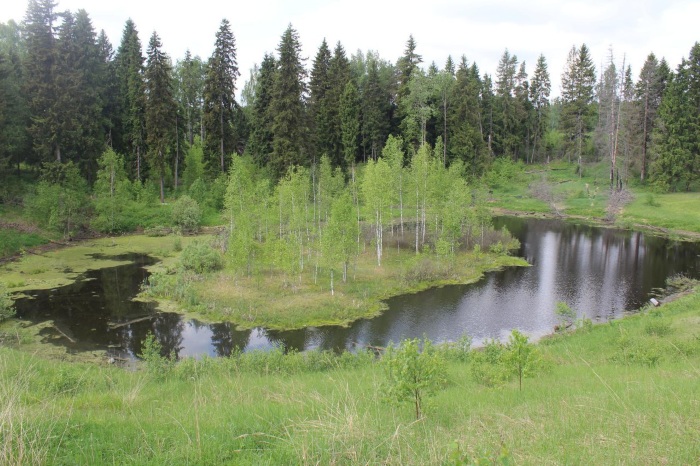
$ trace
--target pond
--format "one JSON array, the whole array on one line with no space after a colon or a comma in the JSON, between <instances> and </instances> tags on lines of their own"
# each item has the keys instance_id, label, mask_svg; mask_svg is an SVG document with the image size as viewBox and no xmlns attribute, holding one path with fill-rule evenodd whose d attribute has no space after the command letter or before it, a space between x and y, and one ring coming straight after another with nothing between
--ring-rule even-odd
<instances>
[{"instance_id":1,"label":"pond","mask_svg":"<svg viewBox=\"0 0 700 466\"><path fill-rule=\"evenodd\" d=\"M277 345L296 350L316 348L339 351L367 346L386 346L390 341L423 336L436 341L455 341L463 335L470 335L477 344L491 338L504 339L514 327L536 339L551 332L557 321L554 309L557 302L564 301L579 314L598 322L617 318L645 303L654 288L663 287L667 277L679 273L694 277L700 276L700 244L675 241L641 233L579 225L556 220L495 218L497 228L506 227L521 241L520 253L532 266L512 268L488 274L476 284L440 287L387 300L388 310L378 317L358 320L348 327L332 326L286 331L276 331L260 328L242 331L229 323L202 323L173 313L159 312L153 304L131 300L148 274L144 267L154 262L148 256L132 255L130 264L87 272L73 284L51 290L27 292L31 297L16 300L17 317L34 323L52 322L40 332L45 342L66 346L70 352L104 349L113 356L132 358L139 353L147 332L152 332L168 352L172 351L180 357L205 355L227 356L237 347L245 350L264 349Z\"/></svg>"}]
</instances>

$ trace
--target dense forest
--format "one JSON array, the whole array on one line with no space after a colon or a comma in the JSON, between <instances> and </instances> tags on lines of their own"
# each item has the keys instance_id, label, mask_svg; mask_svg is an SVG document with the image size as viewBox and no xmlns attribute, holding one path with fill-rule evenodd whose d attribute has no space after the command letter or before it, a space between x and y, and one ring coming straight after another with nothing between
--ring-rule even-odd
<instances>
[{"instance_id":1,"label":"dense forest","mask_svg":"<svg viewBox=\"0 0 700 466\"><path fill-rule=\"evenodd\" d=\"M116 51L104 32L97 33L86 10L61 12L53 0L30 0L23 23L11 21L0 25L0 173L4 181L24 171L40 173L46 185L72 184L87 192L103 189L106 175L109 193L115 193L115 172L131 183L129 196L138 196L139 186L156 186L161 202L168 196L216 188L215 180L227 173L236 155L248 155L274 184L296 166L316 170L323 157L348 180L353 178L356 163L380 160L391 136L396 139L405 158L393 167L407 167L423 145L429 145L444 168L460 162L463 175L474 180L498 159L534 164L562 158L579 165L591 161L610 160L610 186L620 189L631 180L650 181L663 190L690 190L698 175L700 135L700 44L695 43L675 71L651 52L635 81L630 64L618 61L611 50L602 69L597 70L586 43L571 47L561 78L561 96L551 99L551 80L546 57L540 56L531 75L516 55L505 49L494 75L483 72L465 57L447 57L443 66L424 64L414 37L408 37L404 54L393 63L372 50L348 55L340 41L333 47L323 40L308 70L302 57L298 32L290 25L281 36L276 54L263 56L240 89L240 102L235 100L240 81L235 35L225 18L212 36L213 51L208 60L188 53L175 61L166 54L156 31L148 38L145 52L135 23L127 21ZM5 201L11 195L7 188L0 193Z\"/></svg>"}]
</instances>

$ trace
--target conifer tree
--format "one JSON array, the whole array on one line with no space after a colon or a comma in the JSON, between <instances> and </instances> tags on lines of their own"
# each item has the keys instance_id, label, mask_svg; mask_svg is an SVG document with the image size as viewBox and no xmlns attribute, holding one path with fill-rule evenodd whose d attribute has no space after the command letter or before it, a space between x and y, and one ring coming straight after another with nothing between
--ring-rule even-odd
<instances>
[{"instance_id":1,"label":"conifer tree","mask_svg":"<svg viewBox=\"0 0 700 466\"><path fill-rule=\"evenodd\" d=\"M516 83L516 73L518 62L517 56L513 55L506 49L500 59L496 73L495 114L494 122L495 126L494 139L493 144L494 150L497 155L506 155L515 157L518 143L517 130L518 121L517 121L515 93Z\"/></svg>"},{"instance_id":2,"label":"conifer tree","mask_svg":"<svg viewBox=\"0 0 700 466\"><path fill-rule=\"evenodd\" d=\"M640 72L640 76L635 88L636 102L636 116L638 132L639 162L640 178L641 182L645 182L648 176L647 172L649 157L649 152L653 130L656 126L658 111L667 82L670 71L664 59L660 63L652 52L647 58Z\"/></svg>"},{"instance_id":3,"label":"conifer tree","mask_svg":"<svg viewBox=\"0 0 700 466\"><path fill-rule=\"evenodd\" d=\"M314 161L324 155L330 155L333 149L332 144L332 131L329 70L331 58L331 53L324 37L324 39L314 60L310 77L309 90L309 121L311 125L311 130L313 142L311 149Z\"/></svg>"},{"instance_id":4,"label":"conifer tree","mask_svg":"<svg viewBox=\"0 0 700 466\"><path fill-rule=\"evenodd\" d=\"M23 90L28 99L31 120L29 131L33 144L34 149L40 161L61 160L61 151L60 142L57 138L61 122L56 112L56 48L55 25L58 16L55 11L56 3L52 0L29 0L24 23L26 54L24 61L25 76Z\"/></svg>"},{"instance_id":5,"label":"conifer tree","mask_svg":"<svg viewBox=\"0 0 700 466\"><path fill-rule=\"evenodd\" d=\"M654 182L661 188L667 190L690 189L691 184L698 179L700 170L700 97L700 43L696 42L691 49L688 59L683 59L669 81L658 112L659 124L655 138L654 151L655 159L652 169Z\"/></svg>"},{"instance_id":6,"label":"conifer tree","mask_svg":"<svg viewBox=\"0 0 700 466\"><path fill-rule=\"evenodd\" d=\"M396 95L397 120L404 138L404 143L417 145L419 142L414 130L411 129L415 121L410 115L411 105L405 102L411 93L410 83L413 76L419 68L418 64L422 63L422 56L416 53L417 45L412 34L407 39L404 55L397 60L398 84Z\"/></svg>"},{"instance_id":7,"label":"conifer tree","mask_svg":"<svg viewBox=\"0 0 700 466\"><path fill-rule=\"evenodd\" d=\"M585 43L580 48L574 47L570 50L561 80L562 86L562 112L559 123L562 131L565 135L567 142L567 152L571 161L571 154L576 157L580 166L588 133L591 128L591 116L594 109L592 105L595 94L595 68Z\"/></svg>"},{"instance_id":8,"label":"conifer tree","mask_svg":"<svg viewBox=\"0 0 700 466\"><path fill-rule=\"evenodd\" d=\"M102 132L104 136L107 147L114 147L114 132L117 125L119 107L118 100L118 82L116 74L116 64L113 47L104 30L101 30L97 39L97 44L99 52L99 56L98 73L95 79L102 83L100 90L100 99L102 103L102 122L103 128Z\"/></svg>"},{"instance_id":9,"label":"conifer tree","mask_svg":"<svg viewBox=\"0 0 700 466\"><path fill-rule=\"evenodd\" d=\"M362 91L362 131L366 148L369 149L370 158L376 159L389 133L390 127L390 111L389 96L386 88L382 84L380 74L378 59L374 57L368 57L367 74Z\"/></svg>"},{"instance_id":10,"label":"conifer tree","mask_svg":"<svg viewBox=\"0 0 700 466\"><path fill-rule=\"evenodd\" d=\"M296 165L308 166L310 162L305 150L305 114L304 103L306 95L306 88L304 81L306 74L301 58L301 46L297 32L290 24L282 36L278 48L279 58L277 62L277 70L270 107L273 120L273 150L270 161L273 171L278 177L283 175L289 167Z\"/></svg>"},{"instance_id":11,"label":"conifer tree","mask_svg":"<svg viewBox=\"0 0 700 466\"><path fill-rule=\"evenodd\" d=\"M32 164L30 139L27 129L29 125L29 110L25 93L23 91L23 72L21 56L20 26L12 20L5 24L0 24L0 142L0 169L7 167L14 163L18 171L22 160Z\"/></svg>"},{"instance_id":12,"label":"conifer tree","mask_svg":"<svg viewBox=\"0 0 700 466\"><path fill-rule=\"evenodd\" d=\"M204 129L204 151L211 174L225 172L225 156L232 153L238 144L235 138L234 120L236 112L235 92L236 88L236 80L240 74L238 70L235 39L228 20L223 19L219 29L216 34L215 49L206 66L203 95L204 101L203 121Z\"/></svg>"},{"instance_id":13,"label":"conifer tree","mask_svg":"<svg viewBox=\"0 0 700 466\"><path fill-rule=\"evenodd\" d=\"M530 100L534 108L534 115L532 129L533 142L530 162L534 162L537 156L541 155L542 149L542 140L547 128L549 105L549 98L551 90L551 83L546 61L545 56L541 54L538 59L533 77L530 84Z\"/></svg>"},{"instance_id":14,"label":"conifer tree","mask_svg":"<svg viewBox=\"0 0 700 466\"><path fill-rule=\"evenodd\" d=\"M144 60L141 44L135 24L130 18L125 25L121 42L116 54L115 61L119 97L118 101L120 117L115 128L114 145L117 152L125 154L127 169L133 180L142 181L147 172L143 159L146 147L145 122L145 105Z\"/></svg>"},{"instance_id":15,"label":"conifer tree","mask_svg":"<svg viewBox=\"0 0 700 466\"><path fill-rule=\"evenodd\" d=\"M360 131L360 104L358 91L353 81L348 81L340 101L339 110L341 122L342 147L343 149L344 165L348 168L354 167L358 155L358 151Z\"/></svg>"},{"instance_id":16,"label":"conifer tree","mask_svg":"<svg viewBox=\"0 0 700 466\"><path fill-rule=\"evenodd\" d=\"M338 42L329 63L328 77L329 85L327 100L329 123L329 138L328 143L329 147L328 154L331 159L332 163L335 167L341 167L345 166L345 161L342 134L342 119L341 110L342 106L341 102L347 85L350 80L350 73L349 62L346 56L345 50L340 42Z\"/></svg>"},{"instance_id":17,"label":"conifer tree","mask_svg":"<svg viewBox=\"0 0 700 466\"><path fill-rule=\"evenodd\" d=\"M106 123L103 114L105 89L108 84L106 68L107 64L103 61L102 54L92 23L86 11L82 9L75 14L74 39L75 43L76 59L64 64L72 67L73 72L65 74L75 74L73 81L73 88L76 92L69 93L65 101L71 100L74 108L74 114L70 117L75 120L76 129L71 148L74 152L74 157L90 185L94 182L98 166L97 162L105 148L106 137L105 132ZM61 87L60 92L65 95L67 88Z\"/></svg>"},{"instance_id":18,"label":"conifer tree","mask_svg":"<svg viewBox=\"0 0 700 466\"><path fill-rule=\"evenodd\" d=\"M453 103L450 108L448 128L447 149L451 160L461 160L469 172L474 175L480 175L484 165L484 157L486 149L481 129L484 125L481 113L482 101L481 103L482 84L476 64L468 65L467 58L463 56L457 70L453 93Z\"/></svg>"},{"instance_id":19,"label":"conifer tree","mask_svg":"<svg viewBox=\"0 0 700 466\"><path fill-rule=\"evenodd\" d=\"M155 30L150 39L147 53L148 59L145 74L145 83L147 96L145 118L146 122L147 140L149 148L148 154L151 167L155 170L155 174L158 178L160 187L160 202L164 203L164 183L168 158L171 152L175 134L176 103L174 96L172 73L169 57L162 50L162 44Z\"/></svg>"},{"instance_id":20,"label":"conifer tree","mask_svg":"<svg viewBox=\"0 0 700 466\"><path fill-rule=\"evenodd\" d=\"M254 159L260 166L264 166L268 164L270 160L270 155L273 149L273 135L272 131L273 117L270 107L274 90L274 86L276 73L276 64L274 56L270 54L265 54L259 70L255 87L255 97L251 114L252 124L252 130L249 139L248 148Z\"/></svg>"}]
</instances>

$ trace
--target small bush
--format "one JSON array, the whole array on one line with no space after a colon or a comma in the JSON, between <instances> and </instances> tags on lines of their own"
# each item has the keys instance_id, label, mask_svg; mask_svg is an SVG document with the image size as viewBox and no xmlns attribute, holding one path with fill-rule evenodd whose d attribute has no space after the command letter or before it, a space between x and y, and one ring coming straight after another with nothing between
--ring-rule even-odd
<instances>
[{"instance_id":1,"label":"small bush","mask_svg":"<svg viewBox=\"0 0 700 466\"><path fill-rule=\"evenodd\" d=\"M421 419L425 406L425 399L443 387L446 381L446 366L444 358L428 338L422 341L416 339L407 339L397 346L389 345L382 359L389 381L385 387L388 400L395 402L409 401L414 405L416 419Z\"/></svg>"},{"instance_id":2,"label":"small bush","mask_svg":"<svg viewBox=\"0 0 700 466\"><path fill-rule=\"evenodd\" d=\"M176 360L174 352L167 356L163 354L163 348L161 344L152 333L149 332L143 344L141 354L138 355L144 362L148 372L159 378L165 377L173 368Z\"/></svg>"},{"instance_id":3,"label":"small bush","mask_svg":"<svg viewBox=\"0 0 700 466\"><path fill-rule=\"evenodd\" d=\"M474 351L471 357L471 366L470 368L472 376L476 382L488 387L496 387L501 386L506 383L510 375L504 363L506 349L503 344L495 340L489 340L486 344L480 351Z\"/></svg>"},{"instance_id":4,"label":"small bush","mask_svg":"<svg viewBox=\"0 0 700 466\"><path fill-rule=\"evenodd\" d=\"M221 254L206 242L200 241L193 241L184 248L180 257L180 263L183 268L187 270L191 270L199 274L217 270L222 268L223 262Z\"/></svg>"},{"instance_id":5,"label":"small bush","mask_svg":"<svg viewBox=\"0 0 700 466\"><path fill-rule=\"evenodd\" d=\"M197 201L186 195L184 195L177 200L173 206L172 213L173 223L184 231L187 232L192 232L197 230L201 223L201 210Z\"/></svg>"},{"instance_id":6,"label":"small bush","mask_svg":"<svg viewBox=\"0 0 700 466\"><path fill-rule=\"evenodd\" d=\"M0 322L1 322L15 316L14 302L10 297L6 287L4 283L0 283Z\"/></svg>"}]
</instances>

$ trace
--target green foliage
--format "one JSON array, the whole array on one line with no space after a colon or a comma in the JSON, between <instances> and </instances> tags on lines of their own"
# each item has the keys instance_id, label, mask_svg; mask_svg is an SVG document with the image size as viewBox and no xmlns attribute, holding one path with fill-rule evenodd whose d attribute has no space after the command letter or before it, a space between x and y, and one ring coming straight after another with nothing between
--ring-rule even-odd
<instances>
[{"instance_id":1,"label":"green foliage","mask_svg":"<svg viewBox=\"0 0 700 466\"><path fill-rule=\"evenodd\" d=\"M36 233L26 233L11 229L0 229L0 257L6 257L19 252L25 249L47 243L47 239Z\"/></svg>"},{"instance_id":2,"label":"green foliage","mask_svg":"<svg viewBox=\"0 0 700 466\"><path fill-rule=\"evenodd\" d=\"M0 281L0 323L14 316L15 314L14 305L13 301L9 296L9 294L5 284Z\"/></svg>"},{"instance_id":3,"label":"green foliage","mask_svg":"<svg viewBox=\"0 0 700 466\"><path fill-rule=\"evenodd\" d=\"M182 183L184 187L190 194L194 198L201 204L204 199L195 197L191 191L193 184L199 180L201 181L204 177L205 173L205 169L203 151L201 141L197 140L194 144L189 147L186 153L184 161L184 169L182 175Z\"/></svg>"},{"instance_id":4,"label":"green foliage","mask_svg":"<svg viewBox=\"0 0 700 466\"><path fill-rule=\"evenodd\" d=\"M504 360L505 363L510 370L518 379L519 385L519 389L522 390L522 379L531 375L537 370L540 363L540 355L536 346L528 342L529 338L514 328L511 333L506 349Z\"/></svg>"},{"instance_id":5,"label":"green foliage","mask_svg":"<svg viewBox=\"0 0 700 466\"><path fill-rule=\"evenodd\" d=\"M401 342L398 346L390 345L383 356L382 362L389 380L386 387L386 395L391 401L398 402L408 401L414 404L416 420L421 418L425 408L425 399L444 387L446 380L446 367L444 357L429 340L409 339Z\"/></svg>"},{"instance_id":6,"label":"green foliage","mask_svg":"<svg viewBox=\"0 0 700 466\"><path fill-rule=\"evenodd\" d=\"M438 345L438 349L446 359L451 361L468 362L470 358L471 352L472 338L467 335L462 335L457 341L451 342L446 342Z\"/></svg>"},{"instance_id":7,"label":"green foliage","mask_svg":"<svg viewBox=\"0 0 700 466\"><path fill-rule=\"evenodd\" d=\"M163 348L161 344L153 333L149 332L146 337L142 346L141 352L139 356L143 361L148 372L157 378L164 378L172 371L175 366L176 359L173 352L169 355L163 354Z\"/></svg>"},{"instance_id":8,"label":"green foliage","mask_svg":"<svg viewBox=\"0 0 700 466\"><path fill-rule=\"evenodd\" d=\"M497 387L501 386L507 382L511 375L504 363L506 352L506 346L496 340L489 340L481 350L474 351L471 357L470 371L473 378L478 383L488 387Z\"/></svg>"},{"instance_id":9,"label":"green foliage","mask_svg":"<svg viewBox=\"0 0 700 466\"><path fill-rule=\"evenodd\" d=\"M220 252L216 250L206 241L196 240L189 243L183 250L180 257L180 265L186 270L190 270L200 274L221 269L223 265L223 260Z\"/></svg>"},{"instance_id":10,"label":"green foliage","mask_svg":"<svg viewBox=\"0 0 700 466\"><path fill-rule=\"evenodd\" d=\"M498 189L507 190L509 186L517 183L522 179L524 168L522 162L515 162L508 158L498 158L493 163L484 176L484 180L489 187L493 189Z\"/></svg>"},{"instance_id":11,"label":"green foliage","mask_svg":"<svg viewBox=\"0 0 700 466\"><path fill-rule=\"evenodd\" d=\"M174 204L172 208L172 218L175 225L182 229L183 232L194 232L198 230L201 223L202 214L199 204L193 199L186 195L182 195Z\"/></svg>"},{"instance_id":12,"label":"green foliage","mask_svg":"<svg viewBox=\"0 0 700 466\"><path fill-rule=\"evenodd\" d=\"M204 106L202 123L204 127L204 148L205 164L210 173L215 177L226 172L225 160L226 155L234 153L237 143L234 132L235 100L236 81L239 75L235 38L231 30L230 23L227 19L222 19L220 26L216 34L215 46L212 56L206 63L203 92Z\"/></svg>"},{"instance_id":13,"label":"green foliage","mask_svg":"<svg viewBox=\"0 0 700 466\"><path fill-rule=\"evenodd\" d=\"M27 207L32 218L40 225L61 233L66 237L70 236L82 228L87 220L87 215L89 211L89 200L87 194L87 184L80 174L78 168L71 162L64 164L56 162L46 164L42 172L42 178L37 186L36 193L28 199Z\"/></svg>"},{"instance_id":14,"label":"green foliage","mask_svg":"<svg viewBox=\"0 0 700 466\"><path fill-rule=\"evenodd\" d=\"M131 185L127 177L122 156L108 148L102 155L98 161L99 168L93 192L95 200L95 209L96 215L91 225L99 231L113 233L130 230L134 228L129 219L127 213L129 206L133 201Z\"/></svg>"},{"instance_id":15,"label":"green foliage","mask_svg":"<svg viewBox=\"0 0 700 466\"><path fill-rule=\"evenodd\" d=\"M172 69L169 57L162 50L162 43L155 30L150 39L147 53L148 57L147 65L144 73L146 88L145 123L148 147L147 156L154 175L159 180L160 188L160 202L164 203L164 181L175 135L174 135L177 107L174 96Z\"/></svg>"},{"instance_id":16,"label":"green foliage","mask_svg":"<svg viewBox=\"0 0 700 466\"><path fill-rule=\"evenodd\" d=\"M476 381L484 385L492 387L502 385L514 376L518 378L519 387L522 391L522 378L531 376L543 367L540 353L537 347L528 341L528 337L515 329L511 332L507 345L493 340L487 342L482 351L478 351L472 356L471 369L472 375Z\"/></svg>"}]
</instances>

